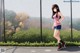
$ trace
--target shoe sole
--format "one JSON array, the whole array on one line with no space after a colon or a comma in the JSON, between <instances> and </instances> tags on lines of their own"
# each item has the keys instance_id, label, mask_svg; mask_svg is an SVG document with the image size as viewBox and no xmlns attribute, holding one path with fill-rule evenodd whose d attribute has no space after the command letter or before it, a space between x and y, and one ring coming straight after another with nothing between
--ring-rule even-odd
<instances>
[{"instance_id":1,"label":"shoe sole","mask_svg":"<svg viewBox=\"0 0 80 53\"><path fill-rule=\"evenodd\" d=\"M62 45L62 48L66 48L66 44L65 43L63 47Z\"/></svg>"},{"instance_id":2,"label":"shoe sole","mask_svg":"<svg viewBox=\"0 0 80 53\"><path fill-rule=\"evenodd\" d=\"M63 47L59 49L56 50L58 51L62 51L60 50L66 49L66 46Z\"/></svg>"},{"instance_id":3,"label":"shoe sole","mask_svg":"<svg viewBox=\"0 0 80 53\"><path fill-rule=\"evenodd\" d=\"M64 48L61 48L59 49L56 50L59 51L63 49Z\"/></svg>"}]
</instances>

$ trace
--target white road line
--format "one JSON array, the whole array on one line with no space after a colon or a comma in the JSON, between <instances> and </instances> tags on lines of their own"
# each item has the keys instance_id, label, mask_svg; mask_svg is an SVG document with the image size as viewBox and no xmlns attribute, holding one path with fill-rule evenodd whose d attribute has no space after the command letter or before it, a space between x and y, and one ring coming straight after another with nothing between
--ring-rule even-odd
<instances>
[{"instance_id":1,"label":"white road line","mask_svg":"<svg viewBox=\"0 0 80 53\"><path fill-rule=\"evenodd\" d=\"M46 49L45 52L51 52L51 49Z\"/></svg>"},{"instance_id":2,"label":"white road line","mask_svg":"<svg viewBox=\"0 0 80 53\"><path fill-rule=\"evenodd\" d=\"M37 52L35 50L31 50L32 53Z\"/></svg>"}]
</instances>

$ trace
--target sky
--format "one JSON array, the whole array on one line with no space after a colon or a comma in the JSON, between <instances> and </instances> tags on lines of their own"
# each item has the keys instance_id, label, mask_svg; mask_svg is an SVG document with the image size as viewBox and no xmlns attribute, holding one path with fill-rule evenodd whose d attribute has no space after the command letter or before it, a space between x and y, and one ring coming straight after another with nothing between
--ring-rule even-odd
<instances>
[{"instance_id":1,"label":"sky","mask_svg":"<svg viewBox=\"0 0 80 53\"><path fill-rule=\"evenodd\" d=\"M12 10L16 12L16 13L21 12L26 12L29 16L34 17L40 17L40 0L5 0L5 9L10 10ZM51 9L53 4L58 4L61 12L64 16L69 16L70 18L70 3L68 2L62 2L65 0L42 0L42 16L46 18L50 18L52 14L52 10ZM76 18L80 18L80 14L79 16L80 12L80 2L73 2L73 9L72 7L73 11L72 9L73 15L73 17Z\"/></svg>"}]
</instances>

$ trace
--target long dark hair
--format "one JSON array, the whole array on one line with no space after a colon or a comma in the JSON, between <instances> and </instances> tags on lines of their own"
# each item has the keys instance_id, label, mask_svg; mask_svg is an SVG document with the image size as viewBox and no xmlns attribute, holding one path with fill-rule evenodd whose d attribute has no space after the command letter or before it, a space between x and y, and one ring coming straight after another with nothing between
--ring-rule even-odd
<instances>
[{"instance_id":1,"label":"long dark hair","mask_svg":"<svg viewBox=\"0 0 80 53\"><path fill-rule=\"evenodd\" d=\"M53 16L56 15L54 14L60 12L59 6L57 4L53 4L55 5L52 5L52 17L54 20ZM57 10L57 12L54 12L54 8L58 9Z\"/></svg>"}]
</instances>

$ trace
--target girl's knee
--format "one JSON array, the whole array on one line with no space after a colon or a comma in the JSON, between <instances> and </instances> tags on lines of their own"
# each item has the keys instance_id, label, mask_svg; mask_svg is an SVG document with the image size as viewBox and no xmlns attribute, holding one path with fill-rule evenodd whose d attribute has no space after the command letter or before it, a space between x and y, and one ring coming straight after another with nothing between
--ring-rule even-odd
<instances>
[{"instance_id":1,"label":"girl's knee","mask_svg":"<svg viewBox=\"0 0 80 53\"><path fill-rule=\"evenodd\" d=\"M56 36L57 35L53 35L54 39Z\"/></svg>"}]
</instances>

